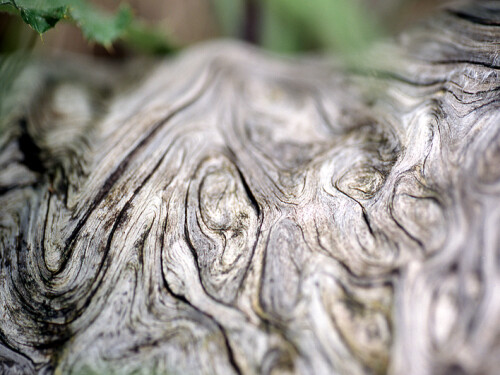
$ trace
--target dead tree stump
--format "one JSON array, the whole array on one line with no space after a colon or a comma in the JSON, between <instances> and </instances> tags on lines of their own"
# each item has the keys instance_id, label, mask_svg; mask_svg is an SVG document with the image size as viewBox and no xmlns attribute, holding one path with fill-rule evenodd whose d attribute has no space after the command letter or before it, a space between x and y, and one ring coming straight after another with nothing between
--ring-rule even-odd
<instances>
[{"instance_id":1,"label":"dead tree stump","mask_svg":"<svg viewBox=\"0 0 500 375\"><path fill-rule=\"evenodd\" d=\"M425 23L361 55L359 65L345 66L325 58L275 58L248 46L224 42L199 46L157 65L135 65L145 76L135 79L130 69L99 65L77 69L71 61L30 65L16 82L17 107L5 121L0 140L0 373L7 374L157 373L166 374L496 374L500 363L500 7L497 1L476 1L471 6L449 7Z\"/></svg>"}]
</instances>

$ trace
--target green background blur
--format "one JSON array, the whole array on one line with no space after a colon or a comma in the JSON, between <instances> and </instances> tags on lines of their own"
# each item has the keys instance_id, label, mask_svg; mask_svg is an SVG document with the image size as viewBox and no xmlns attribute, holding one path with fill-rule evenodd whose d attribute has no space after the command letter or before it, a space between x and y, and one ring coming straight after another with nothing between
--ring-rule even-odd
<instances>
[{"instance_id":1,"label":"green background blur","mask_svg":"<svg viewBox=\"0 0 500 375\"><path fill-rule=\"evenodd\" d=\"M392 35L435 10L444 1L440 0L169 0L163 1L141 0L126 1L132 8L134 16L162 33L174 51L203 40L224 37L241 39L274 51L289 53L308 51L343 53L362 48L375 39ZM0 52L10 52L20 49L32 49L40 53L49 53L66 51L117 58L144 53L121 40L106 48L86 41L77 27L69 22L60 22L41 37L23 23L20 17L0 13ZM114 12L122 2L115 0L93 1L93 3L105 12Z\"/></svg>"}]
</instances>

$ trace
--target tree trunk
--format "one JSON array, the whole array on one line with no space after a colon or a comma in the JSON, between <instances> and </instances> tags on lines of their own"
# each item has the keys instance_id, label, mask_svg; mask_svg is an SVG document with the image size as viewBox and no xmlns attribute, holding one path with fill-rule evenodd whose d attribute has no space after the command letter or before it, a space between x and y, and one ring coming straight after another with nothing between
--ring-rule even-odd
<instances>
[{"instance_id":1,"label":"tree trunk","mask_svg":"<svg viewBox=\"0 0 500 375\"><path fill-rule=\"evenodd\" d=\"M105 373L226 374L462 374L496 374L500 365L500 3L476 1L473 6L452 7L389 43L378 45L347 66L321 58L279 59L242 44L220 43L201 45L165 62L118 67L58 61L29 66L14 85L20 101L5 122L0 142L0 373L60 374Z\"/></svg>"}]
</instances>

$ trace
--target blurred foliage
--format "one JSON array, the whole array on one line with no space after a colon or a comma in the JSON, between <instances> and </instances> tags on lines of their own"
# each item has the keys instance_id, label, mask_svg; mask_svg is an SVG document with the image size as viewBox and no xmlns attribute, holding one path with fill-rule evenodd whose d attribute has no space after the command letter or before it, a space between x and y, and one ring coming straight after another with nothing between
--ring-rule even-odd
<instances>
[{"instance_id":1,"label":"blurred foliage","mask_svg":"<svg viewBox=\"0 0 500 375\"><path fill-rule=\"evenodd\" d=\"M223 33L227 36L238 36L241 30L245 17L245 0L213 0L213 6Z\"/></svg>"},{"instance_id":2,"label":"blurred foliage","mask_svg":"<svg viewBox=\"0 0 500 375\"><path fill-rule=\"evenodd\" d=\"M73 22L81 29L84 36L88 41L97 43L109 49L114 41L121 39L142 50L149 52L168 51L172 48L166 37L134 18L130 6L122 4L115 14L109 14L97 8L90 2L83 0L0 0L0 10L20 15L23 21L40 34L42 34L52 28L61 20Z\"/></svg>"},{"instance_id":3,"label":"blurred foliage","mask_svg":"<svg viewBox=\"0 0 500 375\"><path fill-rule=\"evenodd\" d=\"M259 29L259 44L271 50L282 52L294 52L311 49L317 49L345 53L364 48L367 44L385 33L384 29L380 25L375 12L370 12L361 6L361 2L354 0L214 0L215 10L223 28L228 35L237 36L245 26L243 14L245 6L251 3L259 9L260 16Z\"/></svg>"},{"instance_id":4,"label":"blurred foliage","mask_svg":"<svg viewBox=\"0 0 500 375\"><path fill-rule=\"evenodd\" d=\"M340 55L363 49L372 41L389 33L377 8L400 7L404 4L416 3L418 0L204 0L213 10L223 35L247 40L277 52L297 52L309 50L334 51ZM105 12L89 0L0 0L0 10L16 14L37 33L42 34L53 27L60 21L72 22L81 29L83 35L87 40L110 49L116 42L144 53L162 54L170 52L179 47L161 31L146 21L137 18L129 5L121 4L114 13ZM188 14L185 21L196 22L202 17L211 17L211 15ZM163 7L151 0L144 0L147 7L154 9ZM191 9L180 0L177 7ZM434 0L438 3L442 0Z\"/></svg>"},{"instance_id":5,"label":"blurred foliage","mask_svg":"<svg viewBox=\"0 0 500 375\"><path fill-rule=\"evenodd\" d=\"M0 136L1 136L6 125L10 119L8 115L12 112L16 102L16 95L13 95L13 86L16 79L27 65L29 58L25 51L17 51L16 53L0 55Z\"/></svg>"},{"instance_id":6,"label":"blurred foliage","mask_svg":"<svg viewBox=\"0 0 500 375\"><path fill-rule=\"evenodd\" d=\"M291 45L296 47L296 49L303 48L305 43L309 43L323 50L334 50L341 53L348 52L364 48L369 42L382 35L382 30L377 26L376 19L363 10L355 0L311 0L307 1L285 0L262 0L265 6L265 11L270 13L271 25L264 25L262 40L264 45L274 50L280 50ZM275 27L277 23L282 27Z\"/></svg>"}]
</instances>

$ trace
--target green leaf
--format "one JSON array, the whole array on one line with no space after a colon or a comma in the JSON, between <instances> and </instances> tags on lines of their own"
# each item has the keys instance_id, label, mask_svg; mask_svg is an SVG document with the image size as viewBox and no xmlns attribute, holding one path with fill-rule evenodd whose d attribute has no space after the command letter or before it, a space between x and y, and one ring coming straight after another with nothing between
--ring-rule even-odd
<instances>
[{"instance_id":1,"label":"green leaf","mask_svg":"<svg viewBox=\"0 0 500 375\"><path fill-rule=\"evenodd\" d=\"M71 17L81 29L84 35L88 40L97 42L105 46L110 46L112 42L121 37L125 32L131 23L132 19L132 14L129 7L122 5L115 15L108 15L96 9L83 1L75 1L74 5L70 7L70 13Z\"/></svg>"},{"instance_id":2,"label":"green leaf","mask_svg":"<svg viewBox=\"0 0 500 375\"><path fill-rule=\"evenodd\" d=\"M0 0L0 6L2 6L2 10L10 8L19 14L25 23L31 26L36 31L41 34L53 27L60 19L64 18L68 10L67 4L59 0L50 0L45 2L32 0Z\"/></svg>"},{"instance_id":3,"label":"green leaf","mask_svg":"<svg viewBox=\"0 0 500 375\"><path fill-rule=\"evenodd\" d=\"M59 20L63 18L66 13L66 7L57 7L49 10L25 9L20 9L20 14L24 22L28 24L36 31L41 34L53 27Z\"/></svg>"}]
</instances>

